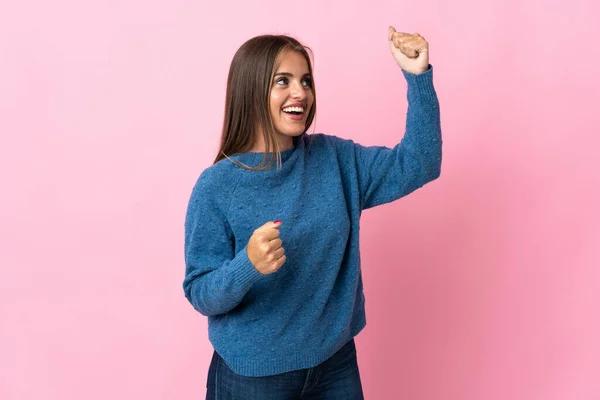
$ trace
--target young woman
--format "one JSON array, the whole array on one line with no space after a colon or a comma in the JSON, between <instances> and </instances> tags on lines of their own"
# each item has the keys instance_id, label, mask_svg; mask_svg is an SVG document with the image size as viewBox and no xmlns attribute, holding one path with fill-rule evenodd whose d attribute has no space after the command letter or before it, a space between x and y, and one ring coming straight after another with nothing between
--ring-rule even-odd
<instances>
[{"instance_id":1,"label":"young woman","mask_svg":"<svg viewBox=\"0 0 600 400\"><path fill-rule=\"evenodd\" d=\"M391 52L407 81L408 112L404 138L393 148L378 146L367 147L332 135L306 133L316 113L316 97L310 58L305 47L289 36L268 35L251 38L235 53L229 72L221 147L214 164L202 172L192 191L185 223L185 251L186 273L183 285L186 297L197 311L209 317L209 339L215 350L210 366L207 387L207 399L363 399L354 338L366 325L359 248L359 221L362 210L394 201L439 177L441 164L441 135L439 105L433 84L427 41L418 34L401 33L390 27L388 37Z\"/></svg>"}]
</instances>

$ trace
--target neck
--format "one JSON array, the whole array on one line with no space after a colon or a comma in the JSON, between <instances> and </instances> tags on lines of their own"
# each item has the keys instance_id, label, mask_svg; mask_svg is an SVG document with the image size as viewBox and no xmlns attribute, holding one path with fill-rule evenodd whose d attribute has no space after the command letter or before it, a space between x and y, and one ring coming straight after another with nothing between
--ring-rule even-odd
<instances>
[{"instance_id":1,"label":"neck","mask_svg":"<svg viewBox=\"0 0 600 400\"><path fill-rule=\"evenodd\" d=\"M287 150L293 147L293 137L283 136L285 137L277 137L278 142L280 147L280 150L283 151ZM258 135L254 145L250 150L250 152L266 152L266 145L262 136L263 135ZM270 150L273 152L273 149Z\"/></svg>"}]
</instances>

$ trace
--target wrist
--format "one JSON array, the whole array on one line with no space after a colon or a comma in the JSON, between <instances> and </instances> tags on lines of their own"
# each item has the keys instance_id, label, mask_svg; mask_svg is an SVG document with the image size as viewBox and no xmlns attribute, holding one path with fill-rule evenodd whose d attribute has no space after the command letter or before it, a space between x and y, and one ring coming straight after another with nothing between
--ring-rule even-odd
<instances>
[{"instance_id":1,"label":"wrist","mask_svg":"<svg viewBox=\"0 0 600 400\"><path fill-rule=\"evenodd\" d=\"M416 76L429 70L430 66L429 65L423 68L409 69L411 70L405 69L402 70L404 71L411 74Z\"/></svg>"}]
</instances>

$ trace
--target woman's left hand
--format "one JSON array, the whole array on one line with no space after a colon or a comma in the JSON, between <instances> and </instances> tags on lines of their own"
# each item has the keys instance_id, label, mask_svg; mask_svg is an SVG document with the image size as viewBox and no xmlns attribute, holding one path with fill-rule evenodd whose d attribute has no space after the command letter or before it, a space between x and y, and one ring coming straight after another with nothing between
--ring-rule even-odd
<instances>
[{"instance_id":1,"label":"woman's left hand","mask_svg":"<svg viewBox=\"0 0 600 400\"><path fill-rule=\"evenodd\" d=\"M417 33L411 34L396 31L394 27L390 26L388 32L388 38L392 55L402 70L417 75L425 71L429 68L429 44L424 38Z\"/></svg>"}]
</instances>

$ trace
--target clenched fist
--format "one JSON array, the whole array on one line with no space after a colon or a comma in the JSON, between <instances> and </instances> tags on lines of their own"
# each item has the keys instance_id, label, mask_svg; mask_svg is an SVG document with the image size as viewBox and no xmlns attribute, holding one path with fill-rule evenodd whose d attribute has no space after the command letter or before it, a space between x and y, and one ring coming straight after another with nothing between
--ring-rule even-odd
<instances>
[{"instance_id":1,"label":"clenched fist","mask_svg":"<svg viewBox=\"0 0 600 400\"><path fill-rule=\"evenodd\" d=\"M265 275L271 274L275 272L282 266L286 259L281 239L279 239L280 233L278 229L282 221L276 221L274 222L269 222L255 230L249 240L247 247L247 254L249 259L255 268L261 273Z\"/></svg>"},{"instance_id":2,"label":"clenched fist","mask_svg":"<svg viewBox=\"0 0 600 400\"><path fill-rule=\"evenodd\" d=\"M417 33L411 34L396 31L394 27L390 26L388 32L388 40L390 44L390 49L393 56L400 68L407 72L417 75L427 70L429 66L429 44L424 38Z\"/></svg>"}]
</instances>

